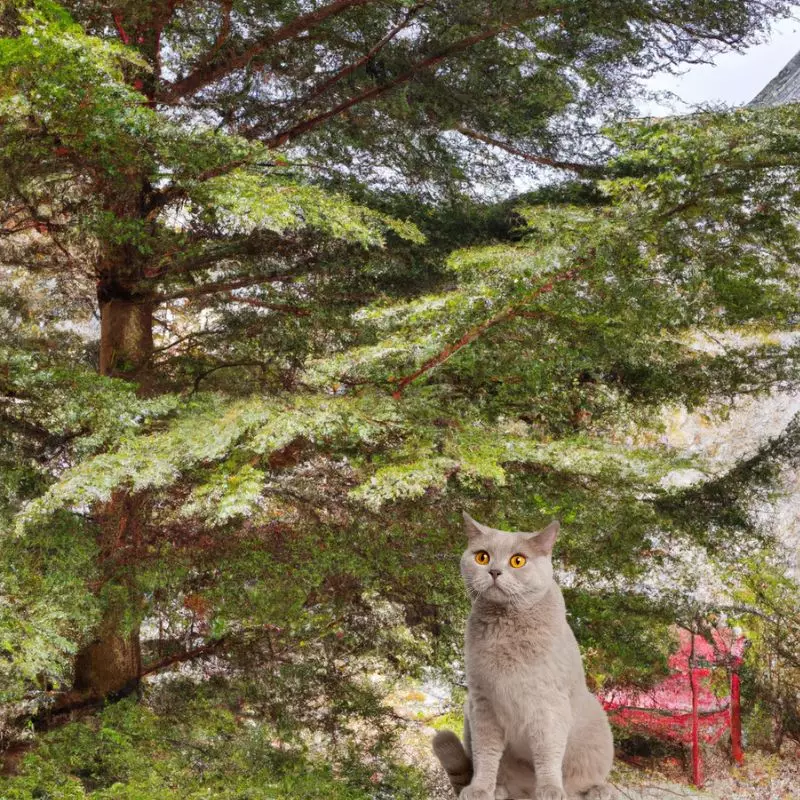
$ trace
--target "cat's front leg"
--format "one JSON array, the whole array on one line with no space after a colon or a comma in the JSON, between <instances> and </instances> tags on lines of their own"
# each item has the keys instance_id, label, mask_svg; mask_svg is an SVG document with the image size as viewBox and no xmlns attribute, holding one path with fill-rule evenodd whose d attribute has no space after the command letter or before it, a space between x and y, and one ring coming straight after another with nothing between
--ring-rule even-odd
<instances>
[{"instance_id":1,"label":"cat's front leg","mask_svg":"<svg viewBox=\"0 0 800 800\"><path fill-rule=\"evenodd\" d=\"M561 703L557 698L552 698L551 702L536 710L528 728L529 741L536 778L536 788L533 800L567 800L568 796L564 790L562 768L571 722L571 711L569 702L565 697Z\"/></svg>"},{"instance_id":2,"label":"cat's front leg","mask_svg":"<svg viewBox=\"0 0 800 800\"><path fill-rule=\"evenodd\" d=\"M485 698L476 697L470 702L469 725L471 751L473 766L473 776L471 782L459 795L459 800L494 800L498 771L505 744L503 731L499 724L489 701Z\"/></svg>"}]
</instances>

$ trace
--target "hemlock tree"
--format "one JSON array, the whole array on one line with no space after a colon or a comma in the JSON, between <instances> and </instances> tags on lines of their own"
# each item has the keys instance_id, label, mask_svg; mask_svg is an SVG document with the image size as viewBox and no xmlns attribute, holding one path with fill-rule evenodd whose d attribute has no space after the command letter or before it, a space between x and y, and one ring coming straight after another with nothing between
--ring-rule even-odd
<instances>
[{"instance_id":1,"label":"hemlock tree","mask_svg":"<svg viewBox=\"0 0 800 800\"><path fill-rule=\"evenodd\" d=\"M677 600L661 585L647 594L634 590L700 553L724 569L760 540L747 510L794 444L792 436L732 471L679 493L663 481L682 462L645 433L665 403L701 404L794 383L797 349L779 337L797 318L797 111L794 107L618 125L600 138L588 122L622 113L634 75L750 41L787 3L615 3L390 4L342 0L328 5L237 3L68 4L72 17L51 2L4 5L0 46L0 244L6 279L2 424L4 432L2 640L6 700L19 698L37 681L52 688L57 710L127 691L147 672L209 658L285 738L297 727L343 736L343 718L385 724L377 693L358 677L365 661L391 676L452 663L461 613L454 511L466 503L499 527L528 527L555 514L567 522L560 557L574 575L569 591L574 624L599 676L632 679L657 669ZM558 167L579 177L506 205L483 205L458 193L504 181L512 164Z\"/></svg>"}]
</instances>

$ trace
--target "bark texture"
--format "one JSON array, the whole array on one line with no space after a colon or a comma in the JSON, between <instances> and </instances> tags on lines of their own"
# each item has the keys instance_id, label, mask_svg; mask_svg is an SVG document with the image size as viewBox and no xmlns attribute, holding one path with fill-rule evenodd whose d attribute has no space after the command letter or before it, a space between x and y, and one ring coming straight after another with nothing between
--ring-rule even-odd
<instances>
[{"instance_id":1,"label":"bark texture","mask_svg":"<svg viewBox=\"0 0 800 800\"><path fill-rule=\"evenodd\" d=\"M105 299L101 293L100 303L101 325L100 356L99 370L101 374L136 381L140 386L140 391L146 391L150 388L149 371L149 363L153 350L152 324L153 320L153 304L132 295L126 296L122 295L110 296L106 292Z\"/></svg>"},{"instance_id":2,"label":"bark texture","mask_svg":"<svg viewBox=\"0 0 800 800\"><path fill-rule=\"evenodd\" d=\"M141 652L138 627L127 633L122 633L123 621L121 613L125 609L111 608L104 618L98 631L97 639L86 646L79 652L75 664L74 690L99 698L130 689L138 683L142 671Z\"/></svg>"},{"instance_id":3,"label":"bark texture","mask_svg":"<svg viewBox=\"0 0 800 800\"><path fill-rule=\"evenodd\" d=\"M139 547L140 542L139 527L143 510L142 498L118 491L100 511L97 536L103 573L101 589L106 600L104 617L97 629L95 639L85 645L76 656L73 689L85 697L103 697L116 693L128 693L139 681L142 671L142 664L139 625L141 610L141 598L130 565Z\"/></svg>"},{"instance_id":4,"label":"bark texture","mask_svg":"<svg viewBox=\"0 0 800 800\"><path fill-rule=\"evenodd\" d=\"M106 603L104 616L96 631L96 638L81 649L75 660L73 690L83 697L98 698L130 691L139 681L142 669L139 623L141 601L136 588L132 564L138 547L142 500L123 492L116 492L109 503L98 510L97 538L102 566L102 589ZM141 394L148 394L152 389L150 362L153 351L153 303L115 280L107 279L98 283L98 299L101 317L100 368L101 374L137 382Z\"/></svg>"}]
</instances>

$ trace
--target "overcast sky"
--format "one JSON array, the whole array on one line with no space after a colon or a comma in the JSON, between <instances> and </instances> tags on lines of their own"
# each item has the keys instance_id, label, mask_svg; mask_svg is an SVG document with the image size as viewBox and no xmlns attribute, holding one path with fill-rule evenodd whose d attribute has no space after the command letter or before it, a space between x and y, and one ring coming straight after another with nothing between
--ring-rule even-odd
<instances>
[{"instance_id":1,"label":"overcast sky","mask_svg":"<svg viewBox=\"0 0 800 800\"><path fill-rule=\"evenodd\" d=\"M741 54L732 53L716 56L714 65L700 65L687 67L684 74L677 76L667 74L654 77L649 85L652 90L674 92L689 106L699 104L716 104L741 105L750 101L783 67L800 49L800 20L786 20L776 24L768 41L751 47ZM670 113L669 106L646 102L642 108L644 114ZM677 105L673 111L690 110L685 106Z\"/></svg>"}]
</instances>

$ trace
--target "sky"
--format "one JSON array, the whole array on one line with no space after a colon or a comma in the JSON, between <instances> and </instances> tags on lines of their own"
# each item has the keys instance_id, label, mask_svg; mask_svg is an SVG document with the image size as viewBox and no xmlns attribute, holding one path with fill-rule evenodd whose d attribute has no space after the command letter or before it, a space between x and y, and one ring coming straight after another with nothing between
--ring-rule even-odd
<instances>
[{"instance_id":1,"label":"sky","mask_svg":"<svg viewBox=\"0 0 800 800\"><path fill-rule=\"evenodd\" d=\"M661 74L653 77L647 86L653 91L674 93L685 103L690 106L698 104L716 104L741 105L753 99L758 93L800 49L800 19L788 19L775 24L772 32L763 43L749 47L744 53L728 53L714 57L714 64L687 66L682 75ZM666 103L647 102L642 105L643 114L654 115L671 113L670 105ZM677 104L672 111L689 111L688 107Z\"/></svg>"},{"instance_id":2,"label":"sky","mask_svg":"<svg viewBox=\"0 0 800 800\"><path fill-rule=\"evenodd\" d=\"M678 74L662 73L654 76L645 85L651 92L670 93L678 97L668 100L641 100L636 104L640 116L668 116L692 111L697 105L720 105L739 106L748 103L768 84L800 49L800 1L795 12L797 18L783 20L774 24L771 32L763 37L763 41L748 48L743 53L729 52L715 56L712 64L686 65ZM513 193L523 193L551 179L552 175L547 172L532 174L526 171L511 181Z\"/></svg>"}]
</instances>

